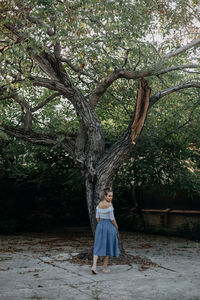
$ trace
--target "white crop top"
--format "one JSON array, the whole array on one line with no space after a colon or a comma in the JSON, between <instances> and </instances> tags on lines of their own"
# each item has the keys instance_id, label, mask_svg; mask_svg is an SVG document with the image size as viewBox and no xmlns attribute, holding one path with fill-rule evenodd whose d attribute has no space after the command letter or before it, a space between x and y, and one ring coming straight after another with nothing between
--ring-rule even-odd
<instances>
[{"instance_id":1,"label":"white crop top","mask_svg":"<svg viewBox=\"0 0 200 300\"><path fill-rule=\"evenodd\" d=\"M113 220L115 219L114 216L114 211L113 213L114 209L113 206L111 206L107 208L104 209L100 208L97 205L96 210L96 218L107 219Z\"/></svg>"}]
</instances>

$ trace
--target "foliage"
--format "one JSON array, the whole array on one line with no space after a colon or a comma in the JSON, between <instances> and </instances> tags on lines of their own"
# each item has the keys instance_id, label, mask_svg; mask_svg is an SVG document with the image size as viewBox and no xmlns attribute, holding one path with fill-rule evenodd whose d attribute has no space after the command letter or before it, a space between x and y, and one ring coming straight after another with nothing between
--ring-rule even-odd
<instances>
[{"instance_id":1,"label":"foliage","mask_svg":"<svg viewBox=\"0 0 200 300\"><path fill-rule=\"evenodd\" d=\"M82 191L82 184L69 155L74 158L86 180L95 185L98 180L107 181L99 176L103 169L109 180L132 148L132 158L122 166L116 179L119 183L118 188L129 185L149 187L158 184L170 188L170 193L174 194L178 186L189 194L199 195L199 144L200 138L198 129L199 107L199 86L199 52L198 6L198 0L161 1L157 0L117 0L113 1L85 0L59 1L47 0L1 1L1 15L0 28L2 32L0 43L0 101L2 130L15 137L27 140L32 143L47 145L53 148L48 150L26 145L22 142L9 143L7 147L3 148L1 165L11 181L20 178L24 180L34 180L36 185L43 185L44 193L37 198L39 208L46 207L47 203L59 201L65 206L64 195L69 195L69 191L76 193ZM130 137L135 118L134 109L136 102L139 78L148 77L148 83L151 88L150 107L144 130L139 142L136 134L132 141ZM126 138L123 139L123 132L131 144L126 149ZM119 195L123 196L125 191L121 189ZM111 151L117 149L118 141L120 146L119 151ZM95 195L93 186L91 195ZM2 134L2 141L7 139ZM104 148L104 137L106 144Z\"/></svg>"},{"instance_id":2,"label":"foliage","mask_svg":"<svg viewBox=\"0 0 200 300\"><path fill-rule=\"evenodd\" d=\"M200 147L200 137L197 122L199 118L200 110L197 104L199 100L199 94L195 93L190 104L182 99L188 97L182 94L180 100L178 96L174 100L168 99L162 104L158 104L153 108L149 114L147 122L139 141L131 156L122 166L119 171L117 177L117 184L121 186L139 186L150 190L153 186L160 185L164 187L170 197L175 197L176 193L181 190L185 192L188 197L199 196L200 192L199 151Z\"/></svg>"},{"instance_id":3,"label":"foliage","mask_svg":"<svg viewBox=\"0 0 200 300\"><path fill-rule=\"evenodd\" d=\"M197 15L197 9L193 8L197 1L156 1L143 0L131 1L101 1L101 6L99 0L72 1L30 0L26 1L20 0L16 1L2 1L2 19L1 28L5 37L0 43L2 44L1 83L9 89L17 89L21 98L26 97L29 104L33 107L49 96L51 92L43 88L34 87L30 78L31 73L38 76L43 74L37 63L32 60L27 49L31 48L33 52L38 53L43 49L48 52L54 51L55 41L59 40L64 56L71 61L76 68L82 67L89 77L81 75L84 81L80 81L80 73L76 74L65 62L65 67L72 81L86 96L90 94L102 77L112 70L119 68L123 65L126 49L130 49L129 54L129 63L125 66L129 70L136 68L148 69L155 68L156 73L156 66L159 56L184 42L184 35L193 38L196 29L194 16ZM129 121L133 111L136 93L136 84L120 79L111 86L109 92L104 95L96 110L101 120L106 134L109 130L111 135L115 131L116 135L122 132ZM59 96L47 104L47 109L42 108L39 113L34 113L33 128L40 130L74 132L78 126L76 115L68 100ZM20 106L10 100L2 103L2 122L22 124ZM10 39L7 26L10 22L14 22L17 30L26 34L26 39L22 44L15 39ZM186 74L179 72L178 76L171 73L165 76L173 82L185 78ZM154 83L152 87L153 92L166 85L154 77L149 82ZM190 52L188 55L184 54L178 59L180 63L190 61ZM31 23L29 13L34 7L34 12L31 16L40 21ZM49 36L48 32L53 26L55 33ZM20 69L21 79L16 81ZM119 114L123 121L119 124L118 120ZM15 79L10 85L10 78ZM154 37L157 32L160 38Z\"/></svg>"},{"instance_id":4,"label":"foliage","mask_svg":"<svg viewBox=\"0 0 200 300\"><path fill-rule=\"evenodd\" d=\"M1 190L0 194L1 204L0 232L9 232L25 230L33 230L42 228L45 226L76 225L83 224L88 224L88 215L85 200L84 184L79 172L71 159L58 149L54 148L45 148L38 146L32 146L19 140L14 142L12 141L4 148L1 154L2 172L0 178Z\"/></svg>"}]
</instances>

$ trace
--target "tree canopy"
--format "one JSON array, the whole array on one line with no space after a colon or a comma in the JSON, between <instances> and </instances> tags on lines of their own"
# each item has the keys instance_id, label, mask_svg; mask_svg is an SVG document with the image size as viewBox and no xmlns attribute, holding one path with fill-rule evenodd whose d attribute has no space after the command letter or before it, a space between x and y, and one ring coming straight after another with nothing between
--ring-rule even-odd
<instances>
[{"instance_id":1,"label":"tree canopy","mask_svg":"<svg viewBox=\"0 0 200 300\"><path fill-rule=\"evenodd\" d=\"M95 109L106 129L113 126L121 128L117 118L120 111L125 111L127 124L133 112L137 89L132 79L138 79L145 76L149 77L153 94L151 103L153 103L160 98L185 87L198 86L197 75L193 73L198 67L198 49L195 45L199 46L198 9L198 1L70 1L35 0L19 1L1 1L1 24L2 38L0 42L1 52L1 89L4 99L14 99L15 103L8 101L4 101L5 113L2 118L8 120L8 115L14 124L22 124L21 109L13 114L13 107L22 107L23 111L31 110L33 117L33 125L37 130L47 128L51 131L56 131L58 126L60 131L75 131L78 127L77 113L72 106L69 95L62 95L58 87L53 86L49 79L57 81L56 72L50 64L51 55L62 64L63 72L67 73L71 83L95 106L103 95L102 102ZM45 104L54 106L54 113L49 114L45 110ZM26 126L31 127L30 118L27 117ZM78 118L82 117L79 110Z\"/></svg>"},{"instance_id":2,"label":"tree canopy","mask_svg":"<svg viewBox=\"0 0 200 300\"><path fill-rule=\"evenodd\" d=\"M198 105L200 84L199 75L199 50L200 40L199 21L199 5L197 0L162 1L158 0L151 1L147 0L86 1L44 0L1 1L1 28L2 36L0 42L1 63L0 70L0 104L2 108L1 128L4 133L37 144L60 147L73 158L82 171L86 181L88 208L93 214L95 205L99 198L98 194L112 179L112 177L135 146L142 131L148 114L152 124L159 123L160 114L168 119L176 106L178 112L184 109L183 101L188 112L185 116L185 123L192 115ZM163 104L159 106L155 105L164 97L168 100L169 106ZM184 117L177 126L182 126ZM105 138L110 140L108 144L105 143Z\"/></svg>"}]
</instances>

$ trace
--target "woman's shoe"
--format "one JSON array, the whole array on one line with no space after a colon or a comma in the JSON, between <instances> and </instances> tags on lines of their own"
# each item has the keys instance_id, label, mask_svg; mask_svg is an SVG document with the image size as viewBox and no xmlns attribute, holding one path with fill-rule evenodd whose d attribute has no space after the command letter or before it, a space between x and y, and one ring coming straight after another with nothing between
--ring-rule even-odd
<instances>
[{"instance_id":1,"label":"woman's shoe","mask_svg":"<svg viewBox=\"0 0 200 300\"><path fill-rule=\"evenodd\" d=\"M98 270L97 272L96 268L92 267L91 270L93 274L98 274Z\"/></svg>"},{"instance_id":2,"label":"woman's shoe","mask_svg":"<svg viewBox=\"0 0 200 300\"><path fill-rule=\"evenodd\" d=\"M104 269L104 267L102 271L105 273L110 273L111 272L110 269Z\"/></svg>"}]
</instances>

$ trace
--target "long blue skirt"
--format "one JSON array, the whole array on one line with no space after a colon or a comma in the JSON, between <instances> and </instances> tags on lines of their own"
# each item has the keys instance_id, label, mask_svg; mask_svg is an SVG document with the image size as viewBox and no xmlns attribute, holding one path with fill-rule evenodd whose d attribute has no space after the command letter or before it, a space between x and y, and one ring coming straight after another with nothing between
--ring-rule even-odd
<instances>
[{"instance_id":1,"label":"long blue skirt","mask_svg":"<svg viewBox=\"0 0 200 300\"><path fill-rule=\"evenodd\" d=\"M98 223L96 228L94 245L93 254L99 256L119 256L118 240L117 235L117 230L115 226L112 223L110 219L100 219L99 223Z\"/></svg>"}]
</instances>

